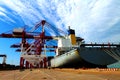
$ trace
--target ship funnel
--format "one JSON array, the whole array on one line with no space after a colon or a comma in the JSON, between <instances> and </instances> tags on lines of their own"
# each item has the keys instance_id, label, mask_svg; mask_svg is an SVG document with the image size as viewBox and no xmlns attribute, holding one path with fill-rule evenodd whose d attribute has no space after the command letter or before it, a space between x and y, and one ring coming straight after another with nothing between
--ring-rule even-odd
<instances>
[{"instance_id":1,"label":"ship funnel","mask_svg":"<svg viewBox=\"0 0 120 80\"><path fill-rule=\"evenodd\" d=\"M68 31L68 35L70 39L72 45L76 45L76 39L75 34L75 30L71 29L70 30L70 26L67 27L69 27Z\"/></svg>"}]
</instances>

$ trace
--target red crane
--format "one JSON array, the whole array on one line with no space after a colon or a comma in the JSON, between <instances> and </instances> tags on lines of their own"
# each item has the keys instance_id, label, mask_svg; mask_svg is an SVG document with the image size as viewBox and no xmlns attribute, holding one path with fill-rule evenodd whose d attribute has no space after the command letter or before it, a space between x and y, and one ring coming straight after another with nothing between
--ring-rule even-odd
<instances>
[{"instance_id":1,"label":"red crane","mask_svg":"<svg viewBox=\"0 0 120 80\"><path fill-rule=\"evenodd\" d=\"M53 36L46 36L45 33L45 25L48 24L45 20L43 20L36 25L35 26L31 31L30 33L25 31L26 30L22 28L18 29L14 29L12 34L6 34L4 33L0 34L0 37L3 38L20 38L22 39L20 44L14 44L10 46L13 48L19 48L15 51L18 51L22 53L21 55L20 62L20 68L27 67L25 68L30 68L35 66L33 65L37 65L34 67L41 67L42 67L42 66L46 68L47 66L47 58L44 54L44 56L41 55L41 53L46 50L44 48L55 48L53 49L48 51L54 51L56 50L54 49L58 47L54 45L50 46L49 46L46 44L47 40L51 40L57 37ZM35 56L43 56L38 58L41 58L39 62L33 64L31 59L31 62L30 59L31 58ZM40 25L42 28L41 33L40 31L38 35L31 34L32 32L39 28L40 28ZM31 43L28 42L27 39L32 39L35 40ZM38 59L37 57L36 59ZM24 65L25 63L25 67Z\"/></svg>"}]
</instances>

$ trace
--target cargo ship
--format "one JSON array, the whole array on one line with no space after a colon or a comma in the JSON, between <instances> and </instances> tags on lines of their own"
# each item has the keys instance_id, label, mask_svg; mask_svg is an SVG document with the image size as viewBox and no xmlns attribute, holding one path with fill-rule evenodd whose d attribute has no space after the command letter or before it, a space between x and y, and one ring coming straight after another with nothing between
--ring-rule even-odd
<instances>
[{"instance_id":1,"label":"cargo ship","mask_svg":"<svg viewBox=\"0 0 120 80\"><path fill-rule=\"evenodd\" d=\"M50 64L49 66L53 68L58 67L62 68L63 67L72 67L77 68L81 67L94 68L98 67L101 68L107 68L107 64L108 65L118 62L120 59L120 44L109 44L111 43L105 44L96 44L98 43L92 44L93 43L89 44L86 44L83 38L79 37L76 37L75 34L75 30L69 28L68 32L68 36L64 37L62 37L58 38L58 48L56 50L56 56L52 59L50 60Z\"/></svg>"}]
</instances>

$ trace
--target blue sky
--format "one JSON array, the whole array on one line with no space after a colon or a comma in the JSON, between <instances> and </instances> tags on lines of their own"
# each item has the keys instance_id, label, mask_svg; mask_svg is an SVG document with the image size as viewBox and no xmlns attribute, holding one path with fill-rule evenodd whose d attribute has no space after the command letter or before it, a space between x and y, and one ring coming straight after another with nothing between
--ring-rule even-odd
<instances>
[{"instance_id":1,"label":"blue sky","mask_svg":"<svg viewBox=\"0 0 120 80\"><path fill-rule=\"evenodd\" d=\"M28 25L28 27L34 27L35 24L41 20L45 19L48 22L53 25L65 31L67 31L68 26L76 30L76 35L79 36L83 37L85 39L86 43L96 42L103 43L103 42L108 43L106 42L119 43L120 41L120 0L0 0L0 33L6 32L12 30L13 28L22 27L25 25ZM19 43L20 40L8 39L0 39L0 53L4 53L8 55L7 62L10 63L13 61L15 61L12 63L19 64L19 57L20 53L16 53L15 54L14 49L9 48L10 45L15 43ZM0 63L2 59L0 57Z\"/></svg>"}]
</instances>

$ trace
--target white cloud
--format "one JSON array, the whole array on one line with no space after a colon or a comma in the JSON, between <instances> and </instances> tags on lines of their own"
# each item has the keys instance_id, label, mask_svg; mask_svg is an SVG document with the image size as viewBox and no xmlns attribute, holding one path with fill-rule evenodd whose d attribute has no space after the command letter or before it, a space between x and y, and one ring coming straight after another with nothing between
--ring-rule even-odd
<instances>
[{"instance_id":1,"label":"white cloud","mask_svg":"<svg viewBox=\"0 0 120 80\"><path fill-rule=\"evenodd\" d=\"M112 35L103 39L103 41L106 41L116 43L120 43L120 34L114 34L116 35Z\"/></svg>"},{"instance_id":2,"label":"white cloud","mask_svg":"<svg viewBox=\"0 0 120 80\"><path fill-rule=\"evenodd\" d=\"M7 15L2 12L0 12L1 17L2 16L6 16Z\"/></svg>"},{"instance_id":3,"label":"white cloud","mask_svg":"<svg viewBox=\"0 0 120 80\"><path fill-rule=\"evenodd\" d=\"M5 12L7 11L3 8L1 7L0 7L0 11Z\"/></svg>"},{"instance_id":4,"label":"white cloud","mask_svg":"<svg viewBox=\"0 0 120 80\"><path fill-rule=\"evenodd\" d=\"M7 21L9 21L13 23L15 23L15 21L5 14L6 13L0 12L0 16L3 16L1 17L3 18L0 17L0 21L1 20L7 23Z\"/></svg>"},{"instance_id":5,"label":"white cloud","mask_svg":"<svg viewBox=\"0 0 120 80\"><path fill-rule=\"evenodd\" d=\"M38 1L30 0L13 0L15 1L7 0L8 1L2 0L0 4L4 3L3 4L15 12L20 16L25 23L25 24L33 26L37 22L38 22L43 19L47 19L48 22L55 26L64 30L63 28L68 28L68 26L72 26L70 27L76 30L76 35L85 38L86 41L94 40L96 41L100 40L101 36L107 35L109 36L106 36L111 38L111 36L112 35L108 34L109 30L116 26L113 26L119 22L120 22L120 11L119 13L120 5L120 1L116 0L108 0L110 1L104 0L83 0L49 0L36 0ZM6 13L0 13L0 15L4 15L7 18L11 18L6 16L9 16L4 14ZM0 10L4 12L6 11L4 9L0 7ZM105 32L104 33L106 34L100 34L101 33ZM116 35L118 34L113 34ZM116 36L112 37L113 38ZM118 28L120 28L119 26ZM98 34L99 33L99 36Z\"/></svg>"},{"instance_id":6,"label":"white cloud","mask_svg":"<svg viewBox=\"0 0 120 80\"><path fill-rule=\"evenodd\" d=\"M99 35L96 33L100 32L98 33L102 32L101 33L105 31L108 31L111 27L115 27L114 24L118 23L120 21L119 18L120 17L119 10L114 7L114 5L118 7L120 6L118 5L116 5L113 0L110 0L109 2L105 0L104 1L100 1L100 0L98 1L94 0L90 2L85 1L75 2L70 3L69 8L65 5L64 7L64 3L60 3L60 6L63 6L59 8L58 9L59 16L61 16L63 20L63 24L64 23L67 25L71 25L73 29L74 27L77 33L77 35L80 35L89 41L91 40L92 41L96 41L100 40L100 36L104 36L103 34L99 34ZM65 9L69 9L71 7L72 5L72 7L71 11ZM114 9L114 13L110 13L112 9L113 11ZM115 15L109 15L111 14L117 14ZM105 35L107 34L109 36L111 35L106 33ZM66 4L67 2L67 0L66 0ZM90 6L87 5L91 4L90 5Z\"/></svg>"},{"instance_id":7,"label":"white cloud","mask_svg":"<svg viewBox=\"0 0 120 80\"><path fill-rule=\"evenodd\" d=\"M11 9L12 10L16 12L22 19L25 23L26 24L32 25L36 22L40 20L37 19L43 19L39 12L34 8L34 6L29 5L31 4L27 4L27 0L24 4L22 1L18 0L13 1L9 0L7 1L2 1L4 5L5 5Z\"/></svg>"}]
</instances>

